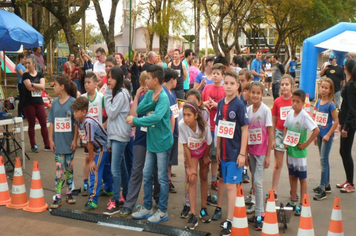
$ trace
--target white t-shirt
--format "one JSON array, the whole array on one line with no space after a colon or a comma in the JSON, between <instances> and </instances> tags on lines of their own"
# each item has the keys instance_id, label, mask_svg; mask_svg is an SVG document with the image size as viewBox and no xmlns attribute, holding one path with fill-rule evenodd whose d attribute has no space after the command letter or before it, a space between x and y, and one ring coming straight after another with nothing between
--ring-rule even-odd
<instances>
[{"instance_id":1,"label":"white t-shirt","mask_svg":"<svg viewBox=\"0 0 356 236\"><path fill-rule=\"evenodd\" d=\"M87 93L82 94L81 96L88 98L89 101L88 114L92 117L99 121L100 124L102 124L103 110L103 104L104 96L102 93L98 92L96 92L96 94L95 98L91 101Z\"/></svg>"},{"instance_id":2,"label":"white t-shirt","mask_svg":"<svg viewBox=\"0 0 356 236\"><path fill-rule=\"evenodd\" d=\"M271 63L266 63L266 69L271 69L272 67ZM272 77L272 71L266 71L266 72L268 76L268 77Z\"/></svg>"},{"instance_id":3,"label":"white t-shirt","mask_svg":"<svg viewBox=\"0 0 356 236\"><path fill-rule=\"evenodd\" d=\"M204 154L207 145L210 145L212 142L212 138L211 134L210 129L207 125L205 128L205 131L203 136L201 136L201 132L199 129L197 121L196 124L196 132L193 131L189 126L184 123L184 119L179 122L179 139L180 143L185 144L187 144L189 149L191 150L191 157L196 158L202 158Z\"/></svg>"},{"instance_id":4,"label":"white t-shirt","mask_svg":"<svg viewBox=\"0 0 356 236\"><path fill-rule=\"evenodd\" d=\"M105 63L101 63L100 61L96 61L94 64L94 66L93 71L99 74L105 73L106 75L105 67Z\"/></svg>"}]
</instances>

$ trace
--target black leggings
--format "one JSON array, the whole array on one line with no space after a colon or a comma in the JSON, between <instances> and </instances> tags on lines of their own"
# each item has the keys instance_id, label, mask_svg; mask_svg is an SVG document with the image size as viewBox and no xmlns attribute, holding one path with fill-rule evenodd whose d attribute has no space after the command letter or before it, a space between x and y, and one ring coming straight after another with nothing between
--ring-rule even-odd
<instances>
[{"instance_id":1,"label":"black leggings","mask_svg":"<svg viewBox=\"0 0 356 236\"><path fill-rule=\"evenodd\" d=\"M21 83L18 84L19 96L18 112L18 116L21 117L23 114L24 116L23 107L25 93L26 92L25 85Z\"/></svg>"},{"instance_id":2,"label":"black leggings","mask_svg":"<svg viewBox=\"0 0 356 236\"><path fill-rule=\"evenodd\" d=\"M354 138L355 130L354 130L350 128L348 131L347 136L346 138L340 138L340 154L342 158L345 171L347 180L352 186L354 185L353 181L354 175L354 163L352 157L352 147Z\"/></svg>"}]
</instances>

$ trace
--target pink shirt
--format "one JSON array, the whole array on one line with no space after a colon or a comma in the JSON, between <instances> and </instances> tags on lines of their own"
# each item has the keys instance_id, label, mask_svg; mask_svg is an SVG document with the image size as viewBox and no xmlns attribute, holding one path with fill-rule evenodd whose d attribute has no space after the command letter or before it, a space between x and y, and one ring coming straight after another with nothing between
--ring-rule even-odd
<instances>
[{"instance_id":1,"label":"pink shirt","mask_svg":"<svg viewBox=\"0 0 356 236\"><path fill-rule=\"evenodd\" d=\"M200 72L198 68L191 66L189 68L189 82L190 84L194 84L195 79L198 73Z\"/></svg>"}]
</instances>

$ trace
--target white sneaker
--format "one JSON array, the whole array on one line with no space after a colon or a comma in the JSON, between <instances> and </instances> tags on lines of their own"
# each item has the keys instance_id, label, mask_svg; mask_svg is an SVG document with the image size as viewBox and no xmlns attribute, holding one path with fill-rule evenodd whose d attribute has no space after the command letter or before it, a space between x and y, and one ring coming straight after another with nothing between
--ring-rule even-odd
<instances>
[{"instance_id":1,"label":"white sneaker","mask_svg":"<svg viewBox=\"0 0 356 236\"><path fill-rule=\"evenodd\" d=\"M169 219L168 213L167 212L163 212L158 209L158 210L155 214L148 218L148 222L153 223L158 223L166 221Z\"/></svg>"},{"instance_id":2,"label":"white sneaker","mask_svg":"<svg viewBox=\"0 0 356 236\"><path fill-rule=\"evenodd\" d=\"M146 208L142 206L137 212L132 213L132 218L137 219L146 219L150 218L153 214L152 208L151 210L147 210Z\"/></svg>"}]
</instances>

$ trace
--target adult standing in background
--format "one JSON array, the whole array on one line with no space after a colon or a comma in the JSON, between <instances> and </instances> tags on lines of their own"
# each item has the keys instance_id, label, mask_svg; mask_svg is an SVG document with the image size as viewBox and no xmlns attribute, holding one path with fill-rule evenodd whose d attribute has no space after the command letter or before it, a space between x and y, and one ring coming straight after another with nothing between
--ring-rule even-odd
<instances>
[{"instance_id":1,"label":"adult standing in background","mask_svg":"<svg viewBox=\"0 0 356 236\"><path fill-rule=\"evenodd\" d=\"M22 77L25 71L26 71L26 67L24 66L25 60L25 56L23 53L19 53L17 56L16 65L16 72L19 79L18 86L19 96L18 113L18 117L23 117L24 119L23 107L25 91L25 88L23 83L23 79Z\"/></svg>"},{"instance_id":2,"label":"adult standing in background","mask_svg":"<svg viewBox=\"0 0 356 236\"><path fill-rule=\"evenodd\" d=\"M216 56L214 55L208 55L207 57L202 58L201 68L201 72L197 74L197 75L194 82L194 88L202 92L203 91L205 86L213 83L212 76L212 69Z\"/></svg>"},{"instance_id":3,"label":"adult standing in background","mask_svg":"<svg viewBox=\"0 0 356 236\"><path fill-rule=\"evenodd\" d=\"M128 70L131 75L131 81L133 89L133 97L134 97L138 88L140 87L139 80L140 75L138 63L139 63L139 53L136 52L133 57L133 60L131 65Z\"/></svg>"},{"instance_id":4,"label":"adult standing in background","mask_svg":"<svg viewBox=\"0 0 356 236\"><path fill-rule=\"evenodd\" d=\"M296 72L295 71L297 66L297 62L298 58L296 57L294 57L293 60L290 61L288 65L287 71L292 77L295 85Z\"/></svg>"},{"instance_id":5,"label":"adult standing in background","mask_svg":"<svg viewBox=\"0 0 356 236\"><path fill-rule=\"evenodd\" d=\"M189 64L192 59L193 55L193 50L189 49L186 49L184 53L184 57L183 64L185 65L186 69L186 77L182 79L184 79L183 86L185 94L190 88L189 87L190 74L189 76Z\"/></svg>"},{"instance_id":6,"label":"adult standing in background","mask_svg":"<svg viewBox=\"0 0 356 236\"><path fill-rule=\"evenodd\" d=\"M123 71L124 77L125 78L127 78L128 74L128 70L127 69L125 60L122 54L120 53L116 53L115 56L115 58L117 62L117 66Z\"/></svg>"},{"instance_id":7,"label":"adult standing in background","mask_svg":"<svg viewBox=\"0 0 356 236\"><path fill-rule=\"evenodd\" d=\"M42 47L38 47L34 49L34 53L33 56L36 61L37 69L38 73L39 72L45 73L44 72L46 68L45 67L45 63L42 53Z\"/></svg>"},{"instance_id":8,"label":"adult standing in background","mask_svg":"<svg viewBox=\"0 0 356 236\"><path fill-rule=\"evenodd\" d=\"M156 60L156 53L154 51L150 51L147 56L147 60L144 64L142 68L142 71L146 71L147 70L149 66L154 65Z\"/></svg>"},{"instance_id":9,"label":"adult standing in background","mask_svg":"<svg viewBox=\"0 0 356 236\"><path fill-rule=\"evenodd\" d=\"M86 74L91 73L93 72L93 68L92 59L86 53L84 49L81 49L79 53L79 56L82 63L84 74L81 79L81 85L82 91L80 91L85 93L84 84L85 80L84 78Z\"/></svg>"},{"instance_id":10,"label":"adult standing in background","mask_svg":"<svg viewBox=\"0 0 356 236\"><path fill-rule=\"evenodd\" d=\"M335 94L334 94L336 105L337 108L340 109L341 95L341 86L345 85L345 76L344 71L341 66L337 65L336 62L336 57L334 54L330 54L329 58L329 62L330 64L326 66L321 70L320 75L320 76L324 76L325 75L329 78L333 80L335 88Z\"/></svg>"},{"instance_id":11,"label":"adult standing in background","mask_svg":"<svg viewBox=\"0 0 356 236\"><path fill-rule=\"evenodd\" d=\"M285 70L283 65L278 61L279 57L278 55L274 55L272 58L272 61L274 65L272 69L272 92L274 100L278 98L279 97L280 83L282 77L285 73Z\"/></svg>"},{"instance_id":12,"label":"adult standing in background","mask_svg":"<svg viewBox=\"0 0 356 236\"><path fill-rule=\"evenodd\" d=\"M63 68L63 74L65 74L69 79L73 80L74 76L75 64L74 62L75 58L74 54L70 54L68 58L68 61L64 63Z\"/></svg>"},{"instance_id":13,"label":"adult standing in background","mask_svg":"<svg viewBox=\"0 0 356 236\"><path fill-rule=\"evenodd\" d=\"M187 71L186 67L180 59L180 51L179 49L175 49L173 53L174 57L174 59L168 66L168 68L170 68L176 71L178 75L176 88L174 90L176 93L177 97L179 100L183 100L185 99L184 88L184 80L187 76ZM180 102L179 105L181 104Z\"/></svg>"},{"instance_id":14,"label":"adult standing in background","mask_svg":"<svg viewBox=\"0 0 356 236\"><path fill-rule=\"evenodd\" d=\"M256 54L256 58L252 61L251 66L251 70L252 74L254 77L254 81L260 81L260 79L264 79L265 74L264 73L262 69L262 62L261 60L262 56L262 52L259 50L257 50Z\"/></svg>"},{"instance_id":15,"label":"adult standing in background","mask_svg":"<svg viewBox=\"0 0 356 236\"><path fill-rule=\"evenodd\" d=\"M100 48L97 48L95 53L96 55L96 63L95 61L93 70L94 74L96 74L99 83L106 75L105 67L106 55L105 51L102 47L98 47Z\"/></svg>"}]
</instances>

